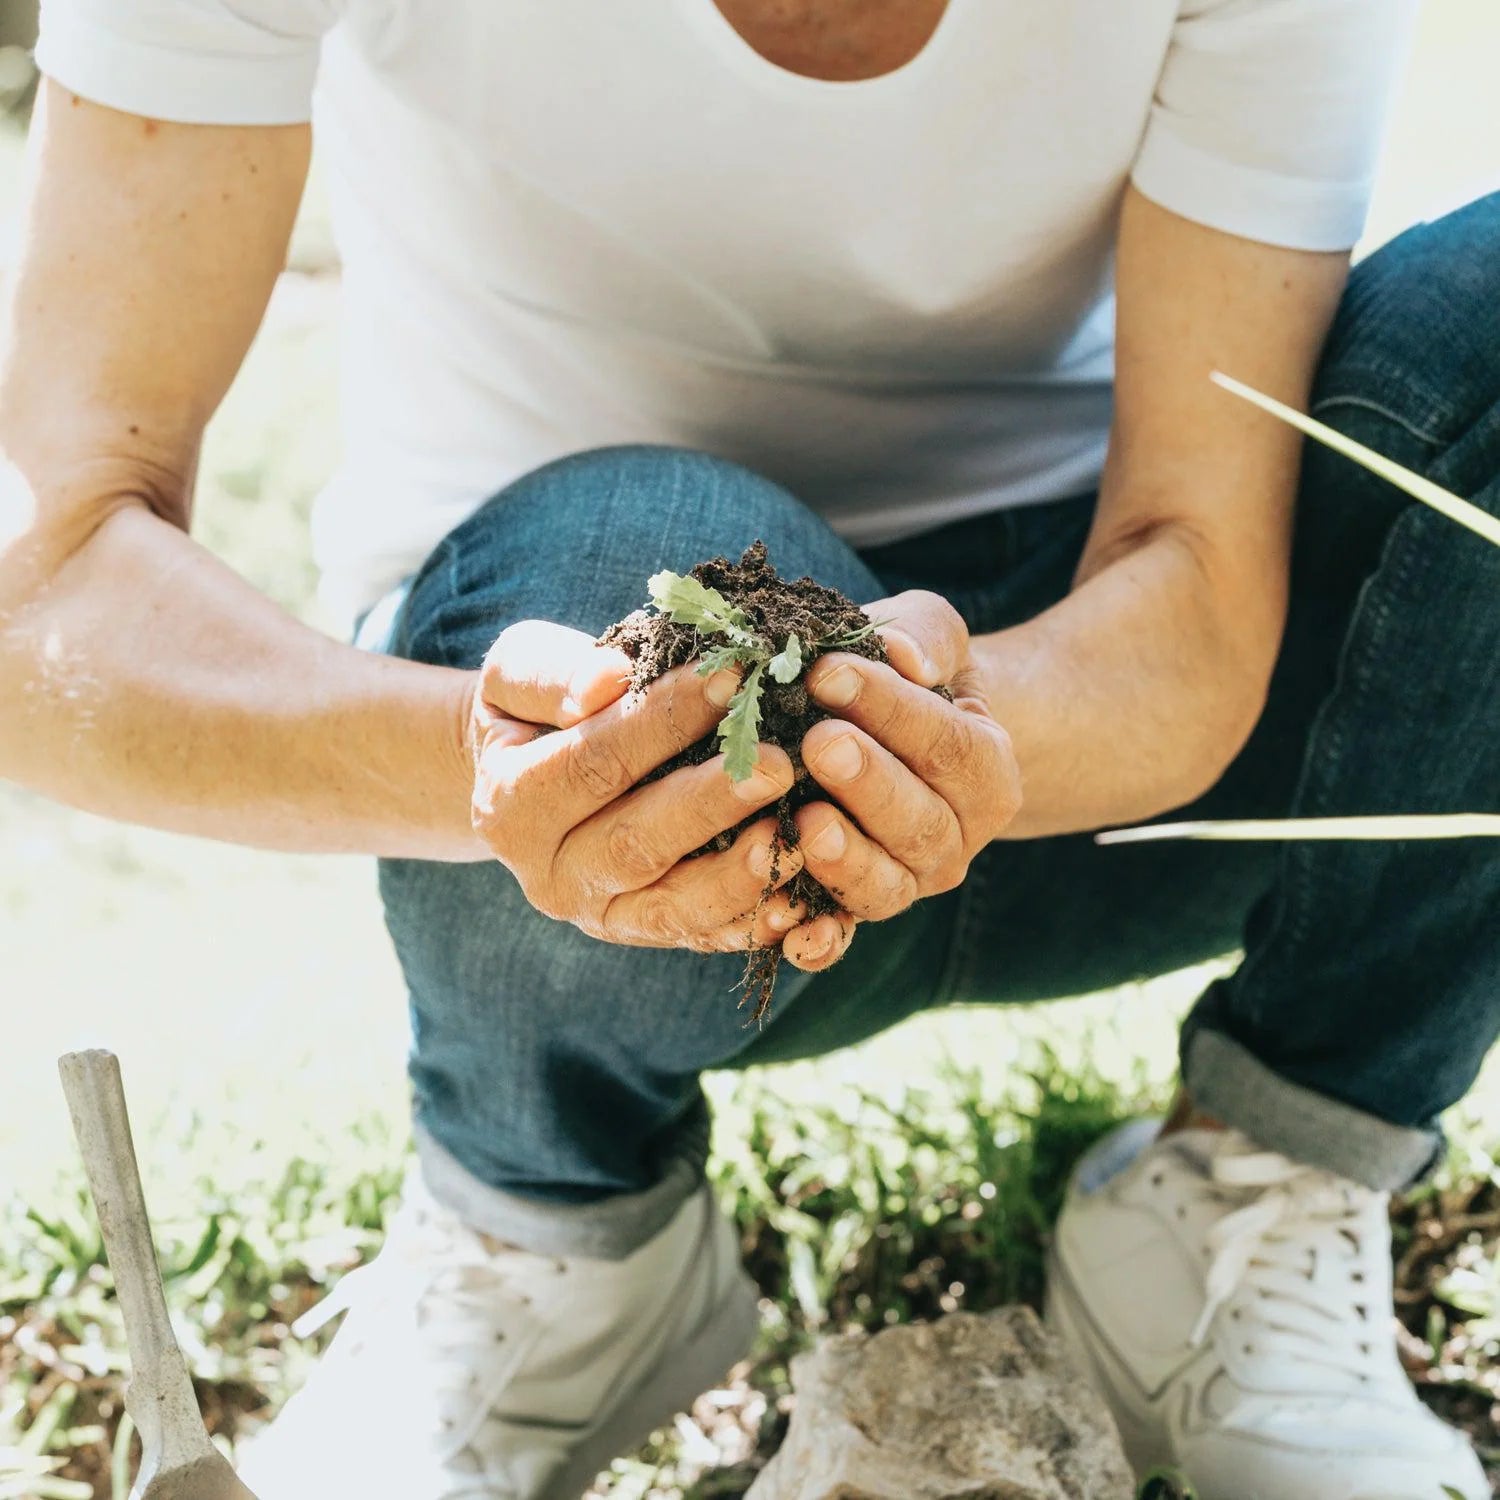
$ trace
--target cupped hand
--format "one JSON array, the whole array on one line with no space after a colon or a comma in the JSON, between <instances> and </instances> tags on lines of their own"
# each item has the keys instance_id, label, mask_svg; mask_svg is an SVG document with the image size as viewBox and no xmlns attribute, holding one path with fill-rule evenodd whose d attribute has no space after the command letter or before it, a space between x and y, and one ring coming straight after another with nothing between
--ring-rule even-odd
<instances>
[{"instance_id":1,"label":"cupped hand","mask_svg":"<svg viewBox=\"0 0 1500 1500\"><path fill-rule=\"evenodd\" d=\"M855 920L880 920L896 915L921 898L961 885L976 854L1005 830L1021 806L1021 779L1009 738L993 716L978 684L967 627L952 605L934 593L911 591L864 606L871 619L880 620L890 665L839 652L821 658L809 671L807 684L814 701L834 716L815 725L804 737L802 751L807 770L831 798L800 808L797 820L806 871L829 890ZM951 689L952 701L930 690L941 684Z\"/></svg>"},{"instance_id":2,"label":"cupped hand","mask_svg":"<svg viewBox=\"0 0 1500 1500\"><path fill-rule=\"evenodd\" d=\"M628 945L716 952L776 945L799 921L782 889L802 865L797 850L774 852L775 818L761 819L743 831L728 850L688 859L688 855L777 800L793 783L793 768L784 751L762 744L756 773L746 782L731 783L720 755L642 785L642 779L714 729L739 683L733 672L701 677L691 665L666 674L638 695L626 695L631 665L620 651L599 646L585 633L539 620L507 628L485 658L474 697L470 729L475 768L472 822L493 853L514 874L533 907L603 940ZM776 891L766 898L774 858Z\"/></svg>"}]
</instances>

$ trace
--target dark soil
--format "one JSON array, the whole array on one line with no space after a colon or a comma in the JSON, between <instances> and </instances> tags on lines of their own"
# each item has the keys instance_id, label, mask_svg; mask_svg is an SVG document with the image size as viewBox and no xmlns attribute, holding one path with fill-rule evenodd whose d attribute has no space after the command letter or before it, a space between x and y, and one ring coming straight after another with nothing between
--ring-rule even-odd
<instances>
[{"instance_id":1,"label":"dark soil","mask_svg":"<svg viewBox=\"0 0 1500 1500\"><path fill-rule=\"evenodd\" d=\"M804 676L784 685L763 677L761 741L779 746L790 757L797 775L792 789L771 808L757 812L695 852L699 854L727 850L744 829L771 813L778 817L777 851L795 847L799 838L793 815L800 806L827 796L803 767L799 746L808 729L829 716L811 700L804 684L805 672L820 655L834 649L885 662L886 650L874 631L853 643L819 648L818 642L834 641L865 629L870 621L861 608L843 594L805 577L783 580L770 563L764 543L756 541L736 564L721 556L691 568L691 575L744 612L755 631L781 650L794 632L803 648ZM632 690L637 692L662 675L701 656L706 638L692 627L678 624L650 609L638 610L605 632L600 641L622 650L633 662ZM752 1020L762 1022L768 1012L781 957L780 948L752 948L747 957L741 1004L752 1008ZM810 918L841 911L840 897L800 870L785 887L794 903ZM720 748L712 733L688 747L654 773L650 780L714 757ZM762 900L776 890L775 868Z\"/></svg>"}]
</instances>

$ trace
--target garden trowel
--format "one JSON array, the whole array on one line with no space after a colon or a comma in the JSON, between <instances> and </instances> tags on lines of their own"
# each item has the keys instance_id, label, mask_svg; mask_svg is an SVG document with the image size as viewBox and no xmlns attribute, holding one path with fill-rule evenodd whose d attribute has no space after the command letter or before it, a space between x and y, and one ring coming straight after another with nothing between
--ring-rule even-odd
<instances>
[{"instance_id":1,"label":"garden trowel","mask_svg":"<svg viewBox=\"0 0 1500 1500\"><path fill-rule=\"evenodd\" d=\"M118 1060L107 1051L83 1051L60 1058L59 1069L77 1140L80 1146L122 1312L131 1358L131 1375L125 1405L142 1438L144 1457L129 1500L257 1500L210 1441L198 1407L187 1366L170 1324L134 1148Z\"/></svg>"}]
</instances>

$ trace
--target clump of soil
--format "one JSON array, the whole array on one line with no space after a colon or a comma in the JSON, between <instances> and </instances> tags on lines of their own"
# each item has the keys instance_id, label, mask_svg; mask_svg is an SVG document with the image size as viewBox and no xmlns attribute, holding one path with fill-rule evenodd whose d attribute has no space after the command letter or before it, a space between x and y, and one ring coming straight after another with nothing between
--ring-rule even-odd
<instances>
[{"instance_id":1,"label":"clump of soil","mask_svg":"<svg viewBox=\"0 0 1500 1500\"><path fill-rule=\"evenodd\" d=\"M860 607L844 595L807 577L783 580L770 563L764 543L756 541L736 564L721 556L692 568L689 576L718 593L745 616L749 628L780 653L794 634L800 643L803 672L786 684L763 675L759 740L780 746L790 758L797 774L792 789L770 808L755 813L695 853L726 851L745 828L771 813L777 817L775 855L798 844L795 810L827 795L807 773L799 753L803 736L816 723L830 716L811 699L804 684L805 669L829 650L847 651L879 662L887 659L883 644ZM676 623L665 615L643 608L605 631L599 642L619 648L633 663L632 691L640 691L663 674L700 657L718 643L693 626ZM769 1010L781 956L780 948L752 948L747 956L741 1004L752 1008L752 1021L762 1022ZM807 920L842 910L838 896L801 869L785 887ZM650 780L714 757L721 747L712 733L688 747L654 773ZM776 859L762 901L777 887Z\"/></svg>"}]
</instances>

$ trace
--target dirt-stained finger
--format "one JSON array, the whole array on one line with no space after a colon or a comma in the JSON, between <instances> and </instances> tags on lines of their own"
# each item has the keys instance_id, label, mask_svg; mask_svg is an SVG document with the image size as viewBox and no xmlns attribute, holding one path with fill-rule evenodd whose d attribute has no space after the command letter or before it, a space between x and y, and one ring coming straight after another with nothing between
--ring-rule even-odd
<instances>
[{"instance_id":1,"label":"dirt-stained finger","mask_svg":"<svg viewBox=\"0 0 1500 1500\"><path fill-rule=\"evenodd\" d=\"M928 688L954 681L968 658L970 632L955 607L943 596L924 590L911 590L865 606L865 613L881 624L880 632L892 664L905 678Z\"/></svg>"},{"instance_id":2,"label":"dirt-stained finger","mask_svg":"<svg viewBox=\"0 0 1500 1500\"><path fill-rule=\"evenodd\" d=\"M860 920L884 921L908 909L922 892L915 874L862 832L843 812L827 803L815 803L799 810L796 816L808 873Z\"/></svg>"},{"instance_id":3,"label":"dirt-stained finger","mask_svg":"<svg viewBox=\"0 0 1500 1500\"><path fill-rule=\"evenodd\" d=\"M953 809L970 847L985 843L1003 828L1020 804L1020 782L1007 734L987 713L976 712L971 698L962 707L908 681L888 665L841 655L821 659L809 673L808 688L814 699L865 731L930 787Z\"/></svg>"},{"instance_id":4,"label":"dirt-stained finger","mask_svg":"<svg viewBox=\"0 0 1500 1500\"><path fill-rule=\"evenodd\" d=\"M826 914L798 927L783 940L782 948L783 958L805 972L820 972L838 962L848 950L854 938L858 920L850 913L842 911L834 914Z\"/></svg>"},{"instance_id":5,"label":"dirt-stained finger","mask_svg":"<svg viewBox=\"0 0 1500 1500\"><path fill-rule=\"evenodd\" d=\"M847 721L829 718L814 726L803 738L802 755L811 775L868 836L867 843L877 847L916 879L916 889L907 894L906 905L916 896L948 889L961 881L966 865L962 827L952 807L929 785L875 739ZM897 879L896 868L877 872L887 884ZM846 878L863 877L864 866L850 866ZM851 903L851 909L864 918L878 915ZM818 879L825 879L822 869L813 870ZM829 878L837 878L839 871L829 870Z\"/></svg>"},{"instance_id":6,"label":"dirt-stained finger","mask_svg":"<svg viewBox=\"0 0 1500 1500\"><path fill-rule=\"evenodd\" d=\"M617 894L604 910L604 935L608 940L652 946L696 947L703 951L742 951L752 943L767 947L780 939L787 902L782 890L803 866L801 852L790 848L776 851L774 875L764 856L770 851L776 824L768 818L747 829L727 851L682 860L649 887ZM713 936L722 933L722 948Z\"/></svg>"},{"instance_id":7,"label":"dirt-stained finger","mask_svg":"<svg viewBox=\"0 0 1500 1500\"><path fill-rule=\"evenodd\" d=\"M689 665L664 675L639 694L630 694L569 729L562 729L520 747L502 746L482 754L481 774L497 807L504 807L511 831L502 835L555 847L567 833L614 800L629 793L643 778L714 729L739 681L730 671L703 678Z\"/></svg>"},{"instance_id":8,"label":"dirt-stained finger","mask_svg":"<svg viewBox=\"0 0 1500 1500\"><path fill-rule=\"evenodd\" d=\"M640 890L660 880L683 859L781 797L793 785L794 771L790 758L778 747L762 744L755 771L749 779L734 783L726 774L722 755L696 766L682 767L619 798L567 834L559 852L559 862L581 883L612 895L627 890Z\"/></svg>"}]
</instances>

